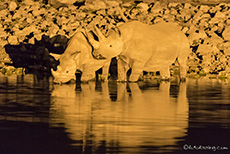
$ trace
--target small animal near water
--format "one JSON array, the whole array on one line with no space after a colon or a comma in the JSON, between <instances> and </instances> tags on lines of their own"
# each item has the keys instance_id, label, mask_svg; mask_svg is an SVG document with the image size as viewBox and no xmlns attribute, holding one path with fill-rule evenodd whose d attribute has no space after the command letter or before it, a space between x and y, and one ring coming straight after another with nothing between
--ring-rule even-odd
<instances>
[{"instance_id":1,"label":"small animal near water","mask_svg":"<svg viewBox=\"0 0 230 154\"><path fill-rule=\"evenodd\" d=\"M77 69L82 71L81 81L88 81L95 78L95 71L96 71L102 67L103 67L102 75L102 79L107 79L108 77L108 73L110 62L110 60L98 60L92 57L92 47L88 41L86 36L84 30L78 30L72 38L71 38L65 51L62 55L56 56L58 55L51 54L58 59L59 59L60 63L59 67L58 65L56 71L52 70L51 71L54 78L54 82L57 83L65 83L71 80L72 79L76 80L75 73Z\"/></svg>"},{"instance_id":2,"label":"small animal near water","mask_svg":"<svg viewBox=\"0 0 230 154\"><path fill-rule=\"evenodd\" d=\"M187 71L186 70L186 62L189 52L190 52L188 39L178 26L173 23L160 23L152 25L148 25L137 21L131 21L123 24L114 29L109 30L107 37L104 36L96 26L95 27L96 32L99 37L99 41L97 41L91 37L89 37L89 40L94 47L94 57L102 57L108 59L112 59L110 58L118 56L118 81L126 81L126 73L129 68L133 68L131 74L128 81L137 81L139 77L143 70L149 72L160 71L161 79L166 79L170 78L170 66L177 60L180 66L180 78L185 80Z\"/></svg>"}]
</instances>

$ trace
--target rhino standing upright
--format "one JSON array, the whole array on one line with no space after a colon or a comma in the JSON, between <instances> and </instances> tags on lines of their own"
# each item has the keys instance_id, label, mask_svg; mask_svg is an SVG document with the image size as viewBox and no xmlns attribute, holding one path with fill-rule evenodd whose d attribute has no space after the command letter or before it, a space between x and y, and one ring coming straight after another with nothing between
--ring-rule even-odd
<instances>
[{"instance_id":1,"label":"rhino standing upright","mask_svg":"<svg viewBox=\"0 0 230 154\"><path fill-rule=\"evenodd\" d=\"M77 69L81 70L82 74L81 81L87 81L92 79L95 78L95 71L96 71L102 67L103 67L102 77L105 81L108 77L108 72L109 68L110 60L98 60L93 58L92 53L92 47L88 41L86 36L84 30L79 30L70 40L66 49L64 53L58 58L60 62L60 65L58 66L56 71L52 70L52 74L54 77L54 82L57 83L65 83L72 79L75 79L75 73Z\"/></svg>"},{"instance_id":2,"label":"rhino standing upright","mask_svg":"<svg viewBox=\"0 0 230 154\"><path fill-rule=\"evenodd\" d=\"M186 77L186 61L190 50L189 47L189 42L187 38L180 28L173 23L160 23L152 25L148 25L137 21L133 21L131 22L125 23L119 26L115 29L110 30L107 37L103 36L99 29L95 27L98 36L100 36L98 42L91 37L89 40L95 49L93 53L95 57L103 57L109 59L113 57L118 57L118 80L122 81L126 81L126 73L128 68L132 67L132 72L129 78L129 81L137 81L142 71L160 71L161 76L165 79L170 78L170 71L169 69L172 63L177 59L180 65L180 77L181 79Z\"/></svg>"}]
</instances>

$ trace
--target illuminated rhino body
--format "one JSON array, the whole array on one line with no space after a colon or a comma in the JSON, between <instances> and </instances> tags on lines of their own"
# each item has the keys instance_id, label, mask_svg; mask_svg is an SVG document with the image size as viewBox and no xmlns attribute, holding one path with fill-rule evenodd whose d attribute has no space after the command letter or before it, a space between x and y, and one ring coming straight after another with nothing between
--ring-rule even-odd
<instances>
[{"instance_id":1,"label":"illuminated rhino body","mask_svg":"<svg viewBox=\"0 0 230 154\"><path fill-rule=\"evenodd\" d=\"M103 57L109 59L117 56L118 60L118 80L123 81L127 80L126 77L126 73L129 68L132 68L132 72L129 78L129 81L137 81L142 71L160 71L162 78L170 78L170 71L169 69L173 62L174 63L176 59L180 65L180 78L183 79L186 77L186 61L190 50L189 47L189 42L185 34L181 31L179 27L173 23L160 23L152 25L148 25L137 21L132 21L121 25L116 28L109 31L107 37L103 36L99 29L95 27L98 36L100 36L99 41L93 40L95 39L89 37L89 40L95 49L93 53L95 57Z\"/></svg>"},{"instance_id":2,"label":"illuminated rhino body","mask_svg":"<svg viewBox=\"0 0 230 154\"><path fill-rule=\"evenodd\" d=\"M95 71L96 71L102 67L103 67L103 71L102 78L107 79L108 75L108 72L110 61L106 60L98 60L93 58L92 53L92 47L88 41L83 31L78 31L70 40L66 49L64 53L58 57L59 61L60 61L60 65L58 66L56 71L52 70L51 71L54 78L54 82L57 83L65 83L71 80L72 79L76 80L76 78L75 74L76 70L81 70L82 72L81 81L87 81L95 78ZM55 57L57 55L51 54Z\"/></svg>"}]
</instances>

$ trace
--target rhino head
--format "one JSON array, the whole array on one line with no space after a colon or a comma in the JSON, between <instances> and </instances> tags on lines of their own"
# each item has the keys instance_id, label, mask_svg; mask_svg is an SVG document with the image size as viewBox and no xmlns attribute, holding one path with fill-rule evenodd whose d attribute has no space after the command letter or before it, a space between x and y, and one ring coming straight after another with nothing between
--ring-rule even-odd
<instances>
[{"instance_id":1,"label":"rhino head","mask_svg":"<svg viewBox=\"0 0 230 154\"><path fill-rule=\"evenodd\" d=\"M107 58L105 59L110 59L113 57L115 57L121 53L123 48L123 43L120 30L117 28L116 28L109 30L107 37L96 27L98 26L94 26L95 31L98 38L98 41L93 38L92 35L87 35L88 37L89 42L91 43L94 49L93 54L96 59Z\"/></svg>"},{"instance_id":2,"label":"rhino head","mask_svg":"<svg viewBox=\"0 0 230 154\"><path fill-rule=\"evenodd\" d=\"M56 60L58 59L60 63L60 65L58 66L56 71L55 72L52 68L51 72L54 78L54 82L57 83L65 83L71 80L72 79L76 80L76 78L75 73L77 69L82 70L82 65L86 63L90 60L90 54L92 50L92 48L83 32L81 31L79 31L71 38L65 51L61 56L60 54L57 58L57 55L53 54L52 55Z\"/></svg>"},{"instance_id":3,"label":"rhino head","mask_svg":"<svg viewBox=\"0 0 230 154\"><path fill-rule=\"evenodd\" d=\"M60 57L59 62L60 60L60 64L61 65L57 66L57 70L55 72L52 68L51 71L51 72L54 78L54 82L57 83L66 83L70 81L72 79L76 80L76 78L75 73L78 68L79 64L78 58L79 60L80 51L79 53L75 53L75 54L79 54L78 55L67 58L68 57ZM53 53L52 55L54 55ZM55 55L54 57L56 57Z\"/></svg>"}]
</instances>

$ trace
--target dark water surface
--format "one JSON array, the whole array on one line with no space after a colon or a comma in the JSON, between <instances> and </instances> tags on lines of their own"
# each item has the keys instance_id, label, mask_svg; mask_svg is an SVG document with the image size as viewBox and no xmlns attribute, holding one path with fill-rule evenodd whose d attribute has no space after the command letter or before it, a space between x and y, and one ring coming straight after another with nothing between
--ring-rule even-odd
<instances>
[{"instance_id":1,"label":"dark water surface","mask_svg":"<svg viewBox=\"0 0 230 154\"><path fill-rule=\"evenodd\" d=\"M180 153L226 153L230 154L230 82L213 79L211 80L206 78L197 80L193 79L188 79L186 83L179 84L166 82L158 83L156 81L132 83L100 82L91 82L82 84L54 85L51 78L39 80L32 75L27 75L23 77L18 76L6 77L0 76L0 154L100 154L110 153L119 154L123 154Z\"/></svg>"}]
</instances>

